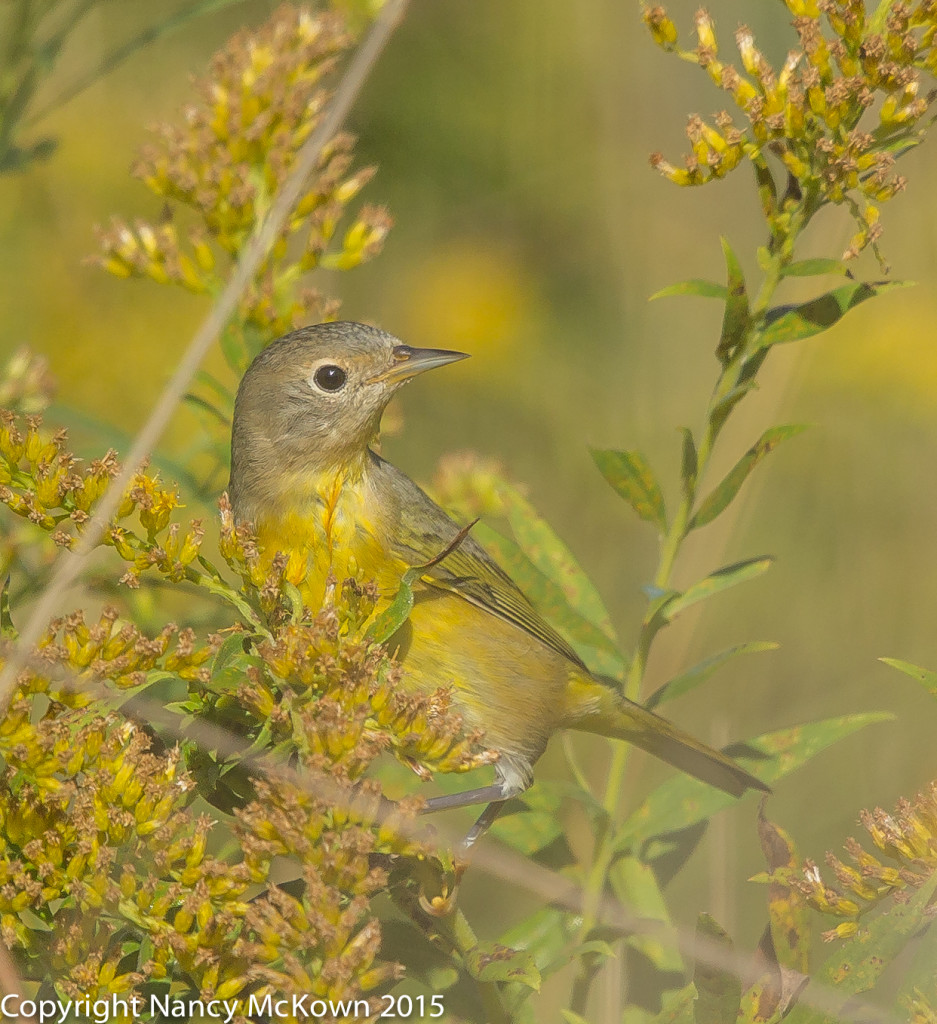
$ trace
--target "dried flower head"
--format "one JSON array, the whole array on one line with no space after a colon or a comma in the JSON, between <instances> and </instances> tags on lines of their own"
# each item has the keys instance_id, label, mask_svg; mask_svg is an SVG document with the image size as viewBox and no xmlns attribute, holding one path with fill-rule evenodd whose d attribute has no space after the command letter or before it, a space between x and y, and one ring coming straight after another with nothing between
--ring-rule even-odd
<instances>
[{"instance_id":1,"label":"dried flower head","mask_svg":"<svg viewBox=\"0 0 937 1024\"><path fill-rule=\"evenodd\" d=\"M158 142L145 148L133 171L167 205L160 223L114 221L109 230L100 233L100 265L118 277L148 277L160 283L175 283L197 293L214 293L222 286L228 261L237 258L255 232L293 166L298 152L321 118L330 96L324 82L352 44L339 15L282 5L260 29L238 33L212 60L207 76L195 84L199 100L185 108L180 124L160 124L155 130ZM353 169L353 138L339 134L325 148L312 178L284 228L270 258L246 292L241 305L238 329L252 328L268 341L305 321L334 315L335 305L311 290L296 290L297 279L314 268L350 269L378 253L391 223L385 210L364 205L343 233L337 233L346 209L373 175L374 168Z\"/></svg>"},{"instance_id":2,"label":"dried flower head","mask_svg":"<svg viewBox=\"0 0 937 1024\"><path fill-rule=\"evenodd\" d=\"M809 206L808 215L826 203L847 204L859 227L843 258L854 257L868 245L875 247L880 231L879 206L905 187L904 179L894 172L895 156L921 140L930 123L924 119L935 93L923 93L920 76L937 71L937 8L931 0L894 4L883 26L867 18L863 0L822 0L818 3L784 0L793 16L800 47L791 51L780 69L773 69L744 25L735 33L741 69L721 59L713 21L704 9L696 14L697 46L689 50L679 47L676 28L661 6L645 8L644 19L658 45L700 65L718 87L727 92L748 124L738 128L730 114L722 111L711 125L693 114L686 130L692 146L681 170L656 153L651 163L677 185L699 185L725 176L747 158L754 165L767 217L774 231L780 231L793 203L803 201ZM768 161L769 155L780 161L790 180L785 196L780 198Z\"/></svg>"},{"instance_id":3,"label":"dried flower head","mask_svg":"<svg viewBox=\"0 0 937 1024\"><path fill-rule=\"evenodd\" d=\"M856 934L862 914L890 896L902 900L932 878L937 868L937 781L926 792L919 794L912 802L902 798L893 815L877 807L873 812L863 811L859 819L884 859L869 853L852 837L844 845L852 864L847 864L829 852L827 862L836 877L838 888L826 885L816 864L808 860L804 869L804 879L797 884L812 906L823 913L844 919L838 926L824 935L827 940Z\"/></svg>"}]
</instances>

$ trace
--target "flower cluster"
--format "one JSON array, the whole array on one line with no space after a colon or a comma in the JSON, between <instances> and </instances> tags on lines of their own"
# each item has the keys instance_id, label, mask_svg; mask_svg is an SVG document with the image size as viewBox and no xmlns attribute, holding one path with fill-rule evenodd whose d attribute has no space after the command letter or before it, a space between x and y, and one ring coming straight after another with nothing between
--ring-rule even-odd
<instances>
[{"instance_id":1,"label":"flower cluster","mask_svg":"<svg viewBox=\"0 0 937 1024\"><path fill-rule=\"evenodd\" d=\"M853 865L846 864L829 852L827 862L837 879L839 889L824 884L816 863L808 861L799 888L813 906L821 912L843 919L842 923L823 935L827 940L855 935L862 914L891 895L902 900L934 876L937 866L937 781L912 801L902 799L893 815L880 808L862 813L860 819L875 845L885 855L886 861L868 852L852 837L844 845Z\"/></svg>"},{"instance_id":2,"label":"flower cluster","mask_svg":"<svg viewBox=\"0 0 937 1024\"><path fill-rule=\"evenodd\" d=\"M406 800L390 812L375 782L361 777L377 755L388 749L421 772L465 770L491 760L448 707L444 692L421 698L401 694L399 673L380 648L354 636L374 604L361 589L347 584L336 593L335 605L311 621L289 623L259 637L241 627L204 638L171 625L149 638L109 608L90 626L80 612L54 622L18 678L18 688L0 725L0 755L6 768L0 810L0 934L29 978L53 977L61 997L128 995L163 984L201 998L234 999L248 994L307 995L336 1000L359 997L398 976L398 966L378 960L381 931L368 903L389 881L374 855L427 859L431 851L409 837L416 803ZM247 737L254 753L294 754L299 772L255 765L245 774L238 757L207 756L190 741L180 749L153 751L149 733L128 719L95 711L94 698L102 687L135 688L168 676L189 684L188 715ZM214 823L191 808L195 793L235 814L228 857L212 858ZM274 858L280 875L291 864L296 883L284 887L269 880Z\"/></svg>"},{"instance_id":3,"label":"flower cluster","mask_svg":"<svg viewBox=\"0 0 937 1024\"><path fill-rule=\"evenodd\" d=\"M158 197L190 214L180 219L174 214L157 224L116 222L100 235L101 252L97 262L118 277L147 277L161 283L175 283L197 293L215 293L223 283L224 255L235 260L256 231L295 162L298 151L319 122L329 98L323 82L352 43L339 16L283 5L260 30L238 33L212 61L207 77L196 84L200 100L185 109L182 126L166 124L157 127L158 143L146 148L133 171ZM311 290L296 294L295 284L302 275L315 268L350 269L378 253L391 223L384 209L363 206L340 237L336 235L346 209L373 175L373 168L353 170L353 139L340 134L326 146L310 183L296 204L270 259L242 298L240 325L252 325L268 341L310 318L323 319L333 315L336 307Z\"/></svg>"},{"instance_id":4,"label":"flower cluster","mask_svg":"<svg viewBox=\"0 0 937 1024\"><path fill-rule=\"evenodd\" d=\"M57 546L71 548L120 466L113 449L84 468L66 445L67 435L63 429L47 436L37 416L26 417L24 424L9 410L0 410L0 502L17 514L50 534ZM181 505L176 488L166 489L157 478L141 472L136 474L119 507L114 521L105 532L104 543L114 549L130 566L122 582L136 587L141 573L152 568L174 583L186 578L197 555L205 532L199 522L194 520L184 533L179 523L169 523L173 510ZM135 516L141 532L121 522Z\"/></svg>"},{"instance_id":5,"label":"flower cluster","mask_svg":"<svg viewBox=\"0 0 937 1024\"><path fill-rule=\"evenodd\" d=\"M140 993L142 986L205 999L234 999L250 991L312 992L331 998L357 997L397 974L395 965L376 962L381 929L367 915L367 899L385 884L384 872L369 863L372 852L417 849L386 828L375 830L338 816L333 808L282 781L258 784L258 797L239 812L234 832L238 848L222 860L209 855L215 823L190 808L194 786L176 750L155 754L144 730L115 716L80 717L60 707L34 725L26 722L17 733L0 732L0 749L7 764L0 804L0 935L28 978L51 977L61 998L92 998ZM289 863L304 884L300 895L269 880L274 856L281 871Z\"/></svg>"},{"instance_id":6,"label":"flower cluster","mask_svg":"<svg viewBox=\"0 0 937 1024\"><path fill-rule=\"evenodd\" d=\"M657 43L704 68L714 83L729 94L749 124L742 130L725 110L710 124L694 114L686 130L692 146L683 168L674 167L658 153L651 159L655 167L678 185L698 185L725 176L746 158L755 164L766 212L774 228L787 211L779 201L767 160L768 153L779 159L791 180L785 199L805 200L814 210L825 203L848 204L860 227L843 258L854 256L877 239L880 231L878 206L904 188L904 179L894 173L894 155L917 143L928 126L923 120L934 94L921 95L921 73L937 73L937 4L932 0L893 3L883 25L867 15L864 0L785 0L799 37L800 49L791 51L779 71L771 67L744 25L735 33L742 69L721 59L712 20L704 9L696 14L697 46L691 50L680 49L676 27L661 6L646 8L643 17ZM821 11L832 34L824 35Z\"/></svg>"}]
</instances>

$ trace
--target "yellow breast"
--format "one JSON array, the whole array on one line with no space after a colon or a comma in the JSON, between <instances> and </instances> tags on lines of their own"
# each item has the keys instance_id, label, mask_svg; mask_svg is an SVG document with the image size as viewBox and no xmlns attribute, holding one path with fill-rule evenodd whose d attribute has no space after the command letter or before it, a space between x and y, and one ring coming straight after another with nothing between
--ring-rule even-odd
<instances>
[{"instance_id":1,"label":"yellow breast","mask_svg":"<svg viewBox=\"0 0 937 1024\"><path fill-rule=\"evenodd\" d=\"M299 588L305 603L315 610L323 605L329 576L341 583L344 579L375 580L382 593L395 592L406 565L392 554L386 532L387 510L382 509L366 475L343 471L318 475L299 473L284 481L276 503L272 502L265 515L255 524L264 559L269 562L280 551L288 557L287 578Z\"/></svg>"}]
</instances>

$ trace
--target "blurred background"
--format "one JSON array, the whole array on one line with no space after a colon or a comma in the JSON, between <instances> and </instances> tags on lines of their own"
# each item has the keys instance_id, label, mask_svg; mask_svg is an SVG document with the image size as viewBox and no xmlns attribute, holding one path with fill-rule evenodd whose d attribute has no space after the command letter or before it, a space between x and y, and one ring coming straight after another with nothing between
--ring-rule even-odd
<instances>
[{"instance_id":1,"label":"blurred background","mask_svg":"<svg viewBox=\"0 0 937 1024\"><path fill-rule=\"evenodd\" d=\"M373 321L412 344L465 349L474 359L411 386L401 402L402 429L385 442L384 454L420 481L430 481L440 456L469 449L500 461L567 543L603 593L626 648L635 638L645 602L640 590L656 566L655 538L595 472L587 446L637 448L647 454L674 496L678 483L680 426L699 427L713 380L721 306L695 297L648 302L649 294L679 279L723 276L719 234L726 234L752 274L762 223L746 168L705 190L679 189L651 171L647 156L657 149L679 164L687 113L713 114L726 104L703 72L657 50L641 25L639 4L606 0L415 0L352 115L361 162L380 166L365 198L388 206L397 221L381 258L351 274L321 274L316 287L342 297L344 318ZM895 276L919 282L861 307L821 339L773 351L760 392L748 399L723 440L716 471L729 468L765 427L800 421L813 425L759 468L734 512L694 536L678 566L677 584L688 584L720 565L764 553L778 558L768 575L715 599L660 637L648 675L651 688L709 654L746 639L776 640L781 649L734 661L705 691L670 705L670 715L705 739L722 743L808 720L863 710L890 709L897 718L844 741L780 784L769 812L815 860L855 831L859 808L893 804L937 777L937 706L921 687L876 660L886 655L937 668L937 338L937 147L930 143L903 160L909 190L885 208L883 247ZM59 142L51 159L0 179L0 352L8 355L24 342L47 356L58 383L59 419L102 416L129 433L140 425L207 307L205 301L146 282L121 282L82 261L95 250L93 227L113 215L158 217L160 203L127 172L151 122L172 119L189 96L189 79L241 24L259 24L276 5L249 0L200 19L138 51L129 62L35 125ZM671 888L679 920L692 924L704 908L751 946L764 922L763 891L745 880L762 866L752 798L728 813ZM50 102L99 58L180 5L111 0L85 18L40 99ZM782 3L718 0L709 5L730 60L733 33L743 15L775 63L795 41ZM853 231L845 211L832 211L815 225L814 253L839 255ZM163 445L169 454L182 451L195 421L183 410ZM688 40L696 1L678 0L668 8ZM601 779L607 745L576 743ZM641 777L642 791L665 772L648 762ZM542 762L545 775L562 770L558 748ZM865 257L858 269L871 278L882 271Z\"/></svg>"}]
</instances>

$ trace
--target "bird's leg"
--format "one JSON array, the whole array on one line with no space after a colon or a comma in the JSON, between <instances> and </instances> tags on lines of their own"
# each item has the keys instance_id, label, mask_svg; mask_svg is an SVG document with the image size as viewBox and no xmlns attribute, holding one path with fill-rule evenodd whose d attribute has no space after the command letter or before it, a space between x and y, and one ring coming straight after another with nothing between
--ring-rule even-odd
<instances>
[{"instance_id":1,"label":"bird's leg","mask_svg":"<svg viewBox=\"0 0 937 1024\"><path fill-rule=\"evenodd\" d=\"M505 793L504 783L496 783L491 785L454 793L429 798L419 813L425 814L482 803L489 803L495 801L504 801L510 794Z\"/></svg>"},{"instance_id":2,"label":"bird's leg","mask_svg":"<svg viewBox=\"0 0 937 1024\"><path fill-rule=\"evenodd\" d=\"M424 814L482 803L487 803L486 807L462 841L459 846L459 850L462 855L468 854L471 849L486 833L503 810L508 800L517 794L516 787L504 781L487 786L428 799L420 813Z\"/></svg>"},{"instance_id":3,"label":"bird's leg","mask_svg":"<svg viewBox=\"0 0 937 1024\"><path fill-rule=\"evenodd\" d=\"M467 855L476 842L483 837L506 806L506 801L500 800L488 804L460 844L460 851L463 855Z\"/></svg>"}]
</instances>

